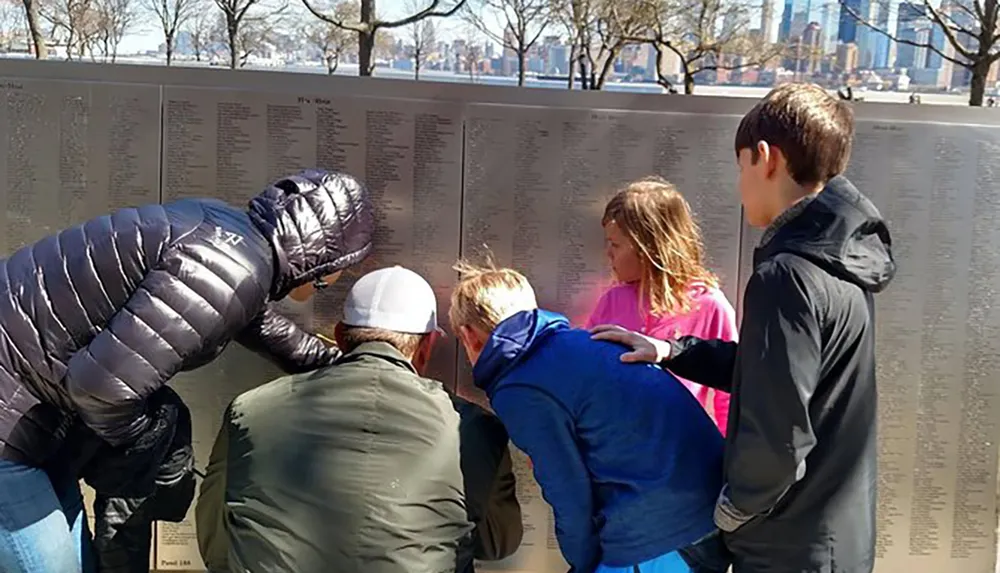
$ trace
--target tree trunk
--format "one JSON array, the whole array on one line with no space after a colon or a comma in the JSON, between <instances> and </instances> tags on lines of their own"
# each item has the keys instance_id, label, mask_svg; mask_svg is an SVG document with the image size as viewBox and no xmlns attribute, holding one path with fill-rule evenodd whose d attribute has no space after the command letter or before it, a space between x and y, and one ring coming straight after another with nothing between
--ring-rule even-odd
<instances>
[{"instance_id":1,"label":"tree trunk","mask_svg":"<svg viewBox=\"0 0 1000 573\"><path fill-rule=\"evenodd\" d=\"M339 58L334 58L331 54L326 57L326 62L328 73L328 75L334 75L339 63Z\"/></svg>"},{"instance_id":2,"label":"tree trunk","mask_svg":"<svg viewBox=\"0 0 1000 573\"><path fill-rule=\"evenodd\" d=\"M414 50L414 80L419 82L420 76L420 72L422 59L422 55L420 50Z\"/></svg>"},{"instance_id":3,"label":"tree trunk","mask_svg":"<svg viewBox=\"0 0 1000 573\"><path fill-rule=\"evenodd\" d=\"M517 54L518 60L518 84L516 85L523 87L525 83L525 72L526 54L527 50L524 46L520 46Z\"/></svg>"},{"instance_id":4,"label":"tree trunk","mask_svg":"<svg viewBox=\"0 0 1000 573\"><path fill-rule=\"evenodd\" d=\"M591 81L591 89L596 90L602 90L606 82L607 77L613 67L614 63L618 56L617 52L611 51L601 68L598 76Z\"/></svg>"},{"instance_id":5,"label":"tree trunk","mask_svg":"<svg viewBox=\"0 0 1000 573\"><path fill-rule=\"evenodd\" d=\"M359 76L368 77L373 75L374 65L373 53L375 45L375 36L374 32L369 31L367 32L359 32L359 50L358 54L359 70Z\"/></svg>"},{"instance_id":6,"label":"tree trunk","mask_svg":"<svg viewBox=\"0 0 1000 573\"><path fill-rule=\"evenodd\" d=\"M581 46L580 52L577 56L578 60L578 65L581 83L581 89L586 90L590 89L588 83L587 68L586 57Z\"/></svg>"},{"instance_id":7,"label":"tree trunk","mask_svg":"<svg viewBox=\"0 0 1000 573\"><path fill-rule=\"evenodd\" d=\"M360 22L364 28L364 31L359 31L358 35L359 39L359 49L358 53L359 71L359 76L368 77L373 75L374 67L373 51L374 51L377 29L373 28L372 24L375 20L376 16L376 0L360 0Z\"/></svg>"},{"instance_id":8,"label":"tree trunk","mask_svg":"<svg viewBox=\"0 0 1000 573\"><path fill-rule=\"evenodd\" d=\"M26 12L27 24L30 35L35 57L40 60L47 59L48 54L43 31L39 21L39 9L37 0L23 0L23 4Z\"/></svg>"},{"instance_id":9,"label":"tree trunk","mask_svg":"<svg viewBox=\"0 0 1000 573\"><path fill-rule=\"evenodd\" d=\"M236 26L231 20L227 26L227 35L228 39L230 56L229 61L229 67L234 70L238 68L238 54L237 37L238 31Z\"/></svg>"},{"instance_id":10,"label":"tree trunk","mask_svg":"<svg viewBox=\"0 0 1000 573\"><path fill-rule=\"evenodd\" d=\"M173 52L173 34L167 33L169 34L165 34L165 47L166 65L170 66L172 62Z\"/></svg>"},{"instance_id":11,"label":"tree trunk","mask_svg":"<svg viewBox=\"0 0 1000 573\"><path fill-rule=\"evenodd\" d=\"M986 88L986 81L989 74L990 62L988 58L982 58L970 68L971 74L969 106L982 107Z\"/></svg>"},{"instance_id":12,"label":"tree trunk","mask_svg":"<svg viewBox=\"0 0 1000 573\"><path fill-rule=\"evenodd\" d=\"M684 75L684 93L687 95L693 95L695 87L695 79L693 74L685 70Z\"/></svg>"},{"instance_id":13,"label":"tree trunk","mask_svg":"<svg viewBox=\"0 0 1000 573\"><path fill-rule=\"evenodd\" d=\"M576 59L576 52L577 48L575 40L571 45L568 62L567 71L567 89L572 90L574 87L574 81L575 77L574 70L574 63Z\"/></svg>"}]
</instances>

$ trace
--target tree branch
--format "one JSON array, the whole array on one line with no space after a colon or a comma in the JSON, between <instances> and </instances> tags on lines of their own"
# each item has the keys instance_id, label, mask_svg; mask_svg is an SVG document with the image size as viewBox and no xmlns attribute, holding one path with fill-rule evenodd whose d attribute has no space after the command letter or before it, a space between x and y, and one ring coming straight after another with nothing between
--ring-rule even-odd
<instances>
[{"instance_id":1,"label":"tree branch","mask_svg":"<svg viewBox=\"0 0 1000 573\"><path fill-rule=\"evenodd\" d=\"M927 49L947 60L960 66L967 67L967 62L948 55L944 52L929 42L917 42L902 38L899 38L887 31L882 29L863 18L852 8L845 3L845 0L838 0L840 4L856 22L896 43ZM948 34L946 27L942 26ZM948 40L952 43L952 38ZM926 0L924 5L927 6ZM957 39L953 41L957 43Z\"/></svg>"},{"instance_id":2,"label":"tree branch","mask_svg":"<svg viewBox=\"0 0 1000 573\"><path fill-rule=\"evenodd\" d=\"M480 15L476 14L474 9L470 4L466 4L463 14L464 18L474 27L493 41L498 43L507 48L514 49L514 47L505 45L506 43L504 37L495 33Z\"/></svg>"},{"instance_id":3,"label":"tree branch","mask_svg":"<svg viewBox=\"0 0 1000 573\"><path fill-rule=\"evenodd\" d=\"M466 0L459 0L450 8L446 10L438 10L441 0L432 0L430 6L421 11L407 17L394 21L376 21L371 24L373 30L384 28L388 29L401 27L409 25L426 18L433 17L447 18L458 12L465 4Z\"/></svg>"},{"instance_id":4,"label":"tree branch","mask_svg":"<svg viewBox=\"0 0 1000 573\"><path fill-rule=\"evenodd\" d=\"M312 15L321 20L339 28L360 33L367 33L371 30L368 25L364 23L347 23L341 18L337 18L334 11L334 15L326 15L321 12L311 4L309 0L302 0L305 7Z\"/></svg>"}]
</instances>

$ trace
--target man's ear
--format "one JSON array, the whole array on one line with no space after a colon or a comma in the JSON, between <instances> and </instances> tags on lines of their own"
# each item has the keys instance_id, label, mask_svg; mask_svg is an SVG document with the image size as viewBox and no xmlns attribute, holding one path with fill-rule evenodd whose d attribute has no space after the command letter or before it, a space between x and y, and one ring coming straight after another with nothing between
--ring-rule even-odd
<instances>
[{"instance_id":1,"label":"man's ear","mask_svg":"<svg viewBox=\"0 0 1000 573\"><path fill-rule=\"evenodd\" d=\"M343 349L344 347L344 332L345 328L342 322L338 322L334 328L334 338L338 348Z\"/></svg>"}]
</instances>

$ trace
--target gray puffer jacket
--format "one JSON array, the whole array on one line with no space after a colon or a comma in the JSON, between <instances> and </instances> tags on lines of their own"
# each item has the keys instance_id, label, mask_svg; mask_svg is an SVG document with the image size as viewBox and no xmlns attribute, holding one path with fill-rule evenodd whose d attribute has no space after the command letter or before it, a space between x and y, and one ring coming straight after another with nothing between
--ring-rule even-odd
<instances>
[{"instance_id":1,"label":"gray puffer jacket","mask_svg":"<svg viewBox=\"0 0 1000 573\"><path fill-rule=\"evenodd\" d=\"M236 209L218 200L202 199L124 209L65 230L19 250L0 263L0 457L36 466L44 465L60 445L73 421L80 420L113 446L127 447L159 422L147 413L146 398L179 372L210 362L235 338L258 352L268 349L288 371L309 368L335 361L337 352L268 308L268 301L281 299L297 286L355 264L370 252L374 221L369 195L360 182L344 174L309 171L276 182L249 203L249 211Z\"/></svg>"}]
</instances>

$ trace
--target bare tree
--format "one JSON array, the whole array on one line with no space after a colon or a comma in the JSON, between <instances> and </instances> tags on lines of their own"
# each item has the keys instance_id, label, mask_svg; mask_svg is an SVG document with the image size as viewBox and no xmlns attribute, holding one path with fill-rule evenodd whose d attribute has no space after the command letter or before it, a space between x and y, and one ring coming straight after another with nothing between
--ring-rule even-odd
<instances>
[{"instance_id":1,"label":"bare tree","mask_svg":"<svg viewBox=\"0 0 1000 573\"><path fill-rule=\"evenodd\" d=\"M118 48L123 38L139 21L140 17L139 6L135 0L94 0L93 9L96 13L94 17L94 28L93 32L94 44L104 60L115 62L118 54Z\"/></svg>"},{"instance_id":2,"label":"bare tree","mask_svg":"<svg viewBox=\"0 0 1000 573\"><path fill-rule=\"evenodd\" d=\"M574 86L576 77L575 68L580 65L580 78L585 77L585 64L580 46L585 31L590 29L593 24L592 9L594 0L550 0L550 13L553 19L553 23L562 28L567 43L570 48L567 72L567 88L572 90Z\"/></svg>"},{"instance_id":3,"label":"bare tree","mask_svg":"<svg viewBox=\"0 0 1000 573\"><path fill-rule=\"evenodd\" d=\"M482 49L480 45L475 43L467 43L462 57L464 65L470 77L470 81L475 82L475 79L480 70L480 66L482 62Z\"/></svg>"},{"instance_id":4,"label":"bare tree","mask_svg":"<svg viewBox=\"0 0 1000 573\"><path fill-rule=\"evenodd\" d=\"M202 57L207 55L209 45L212 41L213 25L213 16L205 10L199 10L189 19L186 30L190 38L192 50L196 61L202 61Z\"/></svg>"},{"instance_id":5,"label":"bare tree","mask_svg":"<svg viewBox=\"0 0 1000 573\"><path fill-rule=\"evenodd\" d=\"M42 12L40 6L40 0L21 0L24 11L28 33L30 37L32 52L37 59L46 59L48 54L48 48L46 42L46 38L42 28Z\"/></svg>"},{"instance_id":6,"label":"bare tree","mask_svg":"<svg viewBox=\"0 0 1000 573\"><path fill-rule=\"evenodd\" d=\"M397 55L397 37L390 31L386 30L378 34L373 51L373 61L384 60L389 60L393 58Z\"/></svg>"},{"instance_id":7,"label":"bare tree","mask_svg":"<svg viewBox=\"0 0 1000 573\"><path fill-rule=\"evenodd\" d=\"M470 82L474 83L481 70L484 59L483 38L481 31L470 23L466 22L457 33L458 43L456 47L456 73L463 71L469 75Z\"/></svg>"},{"instance_id":8,"label":"bare tree","mask_svg":"<svg viewBox=\"0 0 1000 573\"><path fill-rule=\"evenodd\" d=\"M176 35L192 16L195 11L200 8L198 0L143 0L143 5L148 12L154 14L162 30L165 42L166 65L170 66L172 62L175 46Z\"/></svg>"},{"instance_id":9,"label":"bare tree","mask_svg":"<svg viewBox=\"0 0 1000 573\"><path fill-rule=\"evenodd\" d=\"M412 58L414 67L414 79L419 80L421 70L428 56L434 51L436 40L436 26L433 19L424 19L408 25L409 39L412 44L410 48L410 54ZM407 10L412 13L419 10L418 0L407 0Z\"/></svg>"},{"instance_id":10,"label":"bare tree","mask_svg":"<svg viewBox=\"0 0 1000 573\"><path fill-rule=\"evenodd\" d=\"M576 55L582 90L599 90L603 88L616 60L626 46L637 43L636 38L642 37L648 28L648 16L645 12L645 0L566 0L562 7L571 11L562 18L574 23L577 28L575 32L577 43Z\"/></svg>"},{"instance_id":11,"label":"bare tree","mask_svg":"<svg viewBox=\"0 0 1000 573\"><path fill-rule=\"evenodd\" d=\"M212 0L222 13L218 23L227 55L227 63L232 70L243 67L251 54L260 50L268 32L287 7L283 5L269 11L262 0Z\"/></svg>"},{"instance_id":12,"label":"bare tree","mask_svg":"<svg viewBox=\"0 0 1000 573\"><path fill-rule=\"evenodd\" d=\"M383 20L377 15L376 0L360 0L358 18L352 19L339 18L336 13L325 12L316 5L316 0L302 0L305 6L315 17L338 27L358 34L358 46L359 76L371 76L374 70L373 52L376 46L378 31L405 27L426 19L450 17L461 9L466 0L426 0L424 7L405 17L394 20Z\"/></svg>"},{"instance_id":13,"label":"bare tree","mask_svg":"<svg viewBox=\"0 0 1000 573\"><path fill-rule=\"evenodd\" d=\"M21 5L13 0L0 0L0 52L10 52L14 51L16 47L26 42L27 38L25 33L26 27L25 11Z\"/></svg>"},{"instance_id":14,"label":"bare tree","mask_svg":"<svg viewBox=\"0 0 1000 573\"><path fill-rule=\"evenodd\" d=\"M767 41L759 35L751 34L752 22L760 20L751 0L641 0L640 11L647 20L648 28L632 40L641 41L645 36L656 51L657 82L669 90L673 90L673 84L663 71L663 64L667 53L672 53L680 62L685 94L693 94L697 76L705 71L734 70L766 64L782 54L785 47Z\"/></svg>"},{"instance_id":15,"label":"bare tree","mask_svg":"<svg viewBox=\"0 0 1000 573\"><path fill-rule=\"evenodd\" d=\"M88 55L94 59L94 47L99 27L99 15L96 6L96 0L57 0L43 5L42 16L51 23L54 37L66 45L66 60L82 59Z\"/></svg>"},{"instance_id":16,"label":"bare tree","mask_svg":"<svg viewBox=\"0 0 1000 573\"><path fill-rule=\"evenodd\" d=\"M1000 0L943 0L939 3L922 0L919 5L936 30L942 31L948 43L943 47L935 45L930 39L923 41L899 38L840 0L843 7L859 24L898 43L925 49L956 65L969 70L971 76L969 106L982 106L986 89L986 83L991 67L1000 60ZM880 8L888 10L888 0L878 0L887 5Z\"/></svg>"},{"instance_id":17,"label":"bare tree","mask_svg":"<svg viewBox=\"0 0 1000 573\"><path fill-rule=\"evenodd\" d=\"M528 53L548 27L553 23L554 15L551 0L470 0L464 11L465 18L485 35L505 48L514 52L518 62L518 86L524 86L526 67L526 58Z\"/></svg>"},{"instance_id":18,"label":"bare tree","mask_svg":"<svg viewBox=\"0 0 1000 573\"><path fill-rule=\"evenodd\" d=\"M310 44L319 51L327 69L329 75L333 75L336 71L343 56L356 41L354 33L320 20L309 23L305 36ZM336 4L333 8L334 13L345 19L356 18L357 6L349 0L345 0Z\"/></svg>"}]
</instances>

